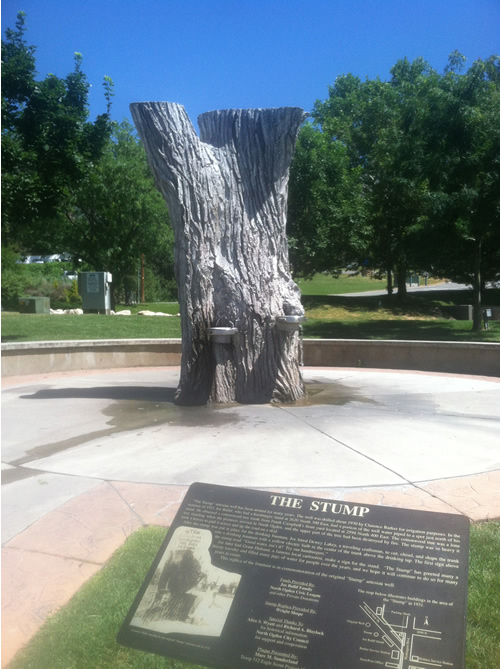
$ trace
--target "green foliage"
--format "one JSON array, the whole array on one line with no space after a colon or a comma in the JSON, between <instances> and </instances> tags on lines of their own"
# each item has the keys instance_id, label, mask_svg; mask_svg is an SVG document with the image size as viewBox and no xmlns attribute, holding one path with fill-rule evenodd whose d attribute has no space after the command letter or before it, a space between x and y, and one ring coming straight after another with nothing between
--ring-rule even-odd
<instances>
[{"instance_id":1,"label":"green foliage","mask_svg":"<svg viewBox=\"0 0 500 669\"><path fill-rule=\"evenodd\" d=\"M350 166L346 148L343 144L331 141L317 126L306 124L301 130L290 172L290 182L288 206L288 228L291 264L295 275L308 277L320 271L326 271L336 274L349 263L361 262L366 252L367 235L360 169Z\"/></svg>"},{"instance_id":2,"label":"green foliage","mask_svg":"<svg viewBox=\"0 0 500 669\"><path fill-rule=\"evenodd\" d=\"M32 253L52 253L56 249L64 249L80 260L80 269L112 272L113 276L113 298L128 301L137 290L137 268L142 253L145 257L148 276L146 290L151 300L175 297L173 262L173 235L170 229L165 205L152 180L143 149L128 122L113 124L110 120L113 84L109 76L104 77L103 85L107 111L93 122L89 121L88 99L89 83L82 69L82 55L76 52L74 70L63 79L50 74L43 79L36 78L35 47L25 42L26 16L20 11L15 29L7 29L2 44L2 166L3 242ZM11 268L3 295L10 304L19 292L24 292L19 275ZM47 294L49 285L31 287Z\"/></svg>"},{"instance_id":3,"label":"green foliage","mask_svg":"<svg viewBox=\"0 0 500 669\"><path fill-rule=\"evenodd\" d=\"M52 309L62 308L64 309L81 307L82 301L79 295L76 281L66 282L68 281L52 280L43 278L35 283L30 282L19 283L19 289L14 296L14 290L8 305L16 309L18 303L19 297L26 296L41 296L50 298L50 305Z\"/></svg>"},{"instance_id":4,"label":"green foliage","mask_svg":"<svg viewBox=\"0 0 500 669\"><path fill-rule=\"evenodd\" d=\"M23 294L26 286L26 280L20 265L16 263L20 259L20 255L12 247L6 246L2 246L1 253L1 292L2 308L17 306L19 296Z\"/></svg>"},{"instance_id":5,"label":"green foliage","mask_svg":"<svg viewBox=\"0 0 500 669\"><path fill-rule=\"evenodd\" d=\"M131 293L137 291L137 275L141 254L144 254L146 267L153 272L155 277L155 297L165 299L172 296L173 265L173 234L169 225L167 207L155 186L147 164L144 150L128 121L119 125L115 124L112 135L105 148L101 158L82 180L71 200L72 207L67 212L65 227L66 247L97 271L110 271L113 276L112 288L115 301L123 300L129 301ZM167 294L160 295L163 285Z\"/></svg>"},{"instance_id":6,"label":"green foliage","mask_svg":"<svg viewBox=\"0 0 500 669\"><path fill-rule=\"evenodd\" d=\"M431 157L430 164L432 195L428 225L424 231L428 244L428 260L436 270L451 277L471 283L475 291L475 328L481 329L481 290L486 282L498 279L500 266L500 57L493 56L485 61L478 60L463 74L458 73L465 60L456 52L450 58L449 66L440 81L432 106L432 125L429 129L429 135L439 148Z\"/></svg>"},{"instance_id":7,"label":"green foliage","mask_svg":"<svg viewBox=\"0 0 500 669\"><path fill-rule=\"evenodd\" d=\"M58 220L69 192L76 187L100 155L111 130L109 112L98 117L94 123L88 121L88 97L89 83L81 68L82 56L76 52L74 70L63 79L50 74L41 80L36 79L35 48L25 41L25 13L19 12L15 30L7 28L2 45L2 229L4 242L14 242L30 248L33 243L39 244L40 250L47 249L58 237ZM112 81L106 80L106 95L109 104Z\"/></svg>"},{"instance_id":8,"label":"green foliage","mask_svg":"<svg viewBox=\"0 0 500 669\"><path fill-rule=\"evenodd\" d=\"M78 292L78 285L76 280L69 281L69 285L67 281L63 287L63 296L62 305L57 304L55 298L52 303L53 308L81 308L82 304L82 299Z\"/></svg>"},{"instance_id":9,"label":"green foliage","mask_svg":"<svg viewBox=\"0 0 500 669\"><path fill-rule=\"evenodd\" d=\"M35 46L28 46L24 38L26 15L23 11L19 11L15 29L7 28L5 32L6 40L2 42L1 48L2 68L2 99L5 94L5 104L2 100L2 125L12 125L19 112L31 97L35 85L34 80L36 75L35 54Z\"/></svg>"},{"instance_id":10,"label":"green foliage","mask_svg":"<svg viewBox=\"0 0 500 669\"><path fill-rule=\"evenodd\" d=\"M409 269L417 269L472 284L475 289L475 327L481 327L481 287L487 282L498 278L500 264L500 58L494 56L484 61L478 60L464 73L465 58L455 51L443 75L438 74L422 59L398 61L391 71L391 80L362 80L351 75L340 76L330 88L328 100L316 102L312 115L315 125L302 128L290 181L290 217L294 266L304 275L326 270L334 273L349 261L359 264L363 253L373 266L386 271L390 293L393 274L398 276L398 294L404 297L406 291L404 278Z\"/></svg>"},{"instance_id":11,"label":"green foliage","mask_svg":"<svg viewBox=\"0 0 500 669\"><path fill-rule=\"evenodd\" d=\"M64 272L71 269L71 264L56 262L40 264L17 264L21 257L16 251L9 247L2 247L2 303L3 307L17 310L19 298L23 296L45 296L50 298L52 308L71 308L81 306L81 299L78 293L76 282L70 282L63 277Z\"/></svg>"},{"instance_id":12,"label":"green foliage","mask_svg":"<svg viewBox=\"0 0 500 669\"><path fill-rule=\"evenodd\" d=\"M366 252L375 266L386 269L390 282L394 271L403 279L409 268L415 265L416 231L426 213L428 180L426 169L426 152L424 127L428 112L428 94L437 81L436 73L420 58L411 63L405 59L398 62L391 71L391 81L369 80L363 82L351 75L339 77L329 89L329 98L324 102L317 102L312 114L330 143L344 146L352 168L357 168L364 201L365 225L360 224L360 232L364 231ZM404 291L405 281L399 279L400 292Z\"/></svg>"},{"instance_id":13,"label":"green foliage","mask_svg":"<svg viewBox=\"0 0 500 669\"><path fill-rule=\"evenodd\" d=\"M175 279L169 276L172 269L172 260L170 257L170 268L168 265L168 257L165 263L165 272L161 274L161 269L156 269L155 266L151 267L145 267L145 298L146 302L154 303L164 301L177 301L178 297L177 285Z\"/></svg>"}]
</instances>

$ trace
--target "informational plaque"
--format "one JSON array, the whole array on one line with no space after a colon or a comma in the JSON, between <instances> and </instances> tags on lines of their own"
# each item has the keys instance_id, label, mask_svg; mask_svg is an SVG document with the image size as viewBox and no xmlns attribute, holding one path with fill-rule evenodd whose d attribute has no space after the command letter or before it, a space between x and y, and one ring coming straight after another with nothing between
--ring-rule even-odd
<instances>
[{"instance_id":1,"label":"informational plaque","mask_svg":"<svg viewBox=\"0 0 500 669\"><path fill-rule=\"evenodd\" d=\"M191 486L117 637L122 644L220 669L274 668L279 669L363 669L375 667L394 669L464 668L465 664L465 635L469 532L469 520L461 515L417 511L197 483Z\"/></svg>"}]
</instances>

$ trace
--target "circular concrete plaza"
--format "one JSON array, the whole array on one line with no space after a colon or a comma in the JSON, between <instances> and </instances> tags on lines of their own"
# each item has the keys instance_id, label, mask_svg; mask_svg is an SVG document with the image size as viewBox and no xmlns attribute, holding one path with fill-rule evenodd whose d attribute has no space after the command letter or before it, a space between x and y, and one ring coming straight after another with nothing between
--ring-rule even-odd
<instances>
[{"instance_id":1,"label":"circular concrete plaza","mask_svg":"<svg viewBox=\"0 0 500 669\"><path fill-rule=\"evenodd\" d=\"M29 495L40 489L35 480L40 476L53 476L51 488L64 496L65 487L81 491L98 480L187 486L196 480L244 487L337 489L406 485L500 470L500 379L493 378L379 370L359 370L343 368L304 368L308 397L291 405L238 405L179 407L172 403L179 375L178 367L66 373L4 380L2 435L3 484Z\"/></svg>"},{"instance_id":2,"label":"circular concrete plaza","mask_svg":"<svg viewBox=\"0 0 500 669\"><path fill-rule=\"evenodd\" d=\"M180 368L164 367L53 374L3 379L2 405L2 631L2 662L8 663L18 649L32 637L50 613L63 606L90 576L98 571L130 534L143 525L170 526L189 485L195 481L272 490L277 492L437 512L460 513L475 521L500 517L500 378L341 368L305 368L308 397L293 405L245 405L201 407L178 407L172 404Z\"/></svg>"}]
</instances>

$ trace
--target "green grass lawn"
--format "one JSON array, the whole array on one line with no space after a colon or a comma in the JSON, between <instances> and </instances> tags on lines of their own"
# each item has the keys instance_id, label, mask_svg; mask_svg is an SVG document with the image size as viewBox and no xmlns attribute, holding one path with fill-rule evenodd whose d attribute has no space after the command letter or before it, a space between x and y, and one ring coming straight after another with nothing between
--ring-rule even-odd
<instances>
[{"instance_id":1,"label":"green grass lawn","mask_svg":"<svg viewBox=\"0 0 500 669\"><path fill-rule=\"evenodd\" d=\"M477 332L472 331L472 322L450 319L441 307L471 303L470 291L437 291L412 293L402 301L397 296L377 295L356 296L324 295L303 295L302 300L306 311L307 319L303 327L305 338L381 339L406 340L469 341L500 342L500 321L490 321L488 330ZM500 304L500 289L491 289L484 292L484 304L495 306Z\"/></svg>"},{"instance_id":2,"label":"green grass lawn","mask_svg":"<svg viewBox=\"0 0 500 669\"><path fill-rule=\"evenodd\" d=\"M303 295L327 295L347 293L352 293L368 291L383 290L386 288L386 280L381 280L373 279L359 275L352 275L342 274L337 279L328 274L320 274L315 275L310 279L298 279L296 281Z\"/></svg>"},{"instance_id":3,"label":"green grass lawn","mask_svg":"<svg viewBox=\"0 0 500 669\"><path fill-rule=\"evenodd\" d=\"M324 275L318 275L310 281L303 281L299 284L303 292L302 301L305 307L307 319L303 329L305 338L387 339L402 340L474 341L500 342L500 322L491 320L489 330L473 332L471 322L450 319L441 308L447 305L471 303L471 291L451 291L413 292L403 301L396 296L378 295L349 296L344 293L374 290L385 283L359 276L343 276L337 279ZM68 316L30 315L7 312L2 313L2 342L73 340L77 339L174 338L181 336L180 318L138 316L136 311L145 310L177 314L180 306L176 303L159 303L117 307L117 310L129 308L133 316L106 316L100 315ZM484 290L483 303L489 306L500 306L500 289Z\"/></svg>"},{"instance_id":4,"label":"green grass lawn","mask_svg":"<svg viewBox=\"0 0 500 669\"><path fill-rule=\"evenodd\" d=\"M25 649L19 652L9 669L194 669L198 666L123 647L116 643L116 635L165 535L165 528L149 527L134 533L101 571L81 588L66 607L50 618ZM500 545L500 522L489 522L471 527L467 639L467 669L498 669L500 665Z\"/></svg>"},{"instance_id":5,"label":"green grass lawn","mask_svg":"<svg viewBox=\"0 0 500 669\"><path fill-rule=\"evenodd\" d=\"M500 522L488 522L471 527L469 577L468 600L467 651L466 669L494 669L500 667Z\"/></svg>"},{"instance_id":6,"label":"green grass lawn","mask_svg":"<svg viewBox=\"0 0 500 669\"><path fill-rule=\"evenodd\" d=\"M181 338L180 317L153 317L133 315L129 316L109 316L93 314L87 314L78 316L70 315L20 314L9 312L2 314L2 342L41 341L116 339Z\"/></svg>"},{"instance_id":7,"label":"green grass lawn","mask_svg":"<svg viewBox=\"0 0 500 669\"><path fill-rule=\"evenodd\" d=\"M303 295L337 295L345 293L386 290L386 279L376 279L353 274L342 274L337 278L329 274L324 274L320 273L315 275L310 279L302 279L296 280L299 286ZM436 279L428 279L428 285L440 284L443 281ZM420 285L424 285L423 278Z\"/></svg>"}]
</instances>

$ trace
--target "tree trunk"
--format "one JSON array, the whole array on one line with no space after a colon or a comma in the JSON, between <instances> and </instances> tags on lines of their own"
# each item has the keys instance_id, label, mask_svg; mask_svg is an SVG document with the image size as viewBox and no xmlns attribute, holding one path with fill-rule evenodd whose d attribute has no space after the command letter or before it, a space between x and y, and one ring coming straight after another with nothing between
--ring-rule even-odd
<instances>
[{"instance_id":1,"label":"tree trunk","mask_svg":"<svg viewBox=\"0 0 500 669\"><path fill-rule=\"evenodd\" d=\"M482 286L481 267L481 259L482 247L481 240L477 240L475 245L474 254L474 266L473 289L473 331L481 331L483 328L482 303L481 284Z\"/></svg>"},{"instance_id":2,"label":"tree trunk","mask_svg":"<svg viewBox=\"0 0 500 669\"><path fill-rule=\"evenodd\" d=\"M387 294L392 297L393 291L393 279L392 268L388 268L387 271Z\"/></svg>"},{"instance_id":3,"label":"tree trunk","mask_svg":"<svg viewBox=\"0 0 500 669\"><path fill-rule=\"evenodd\" d=\"M398 298L403 299L407 297L406 276L406 267L402 266L397 267L398 289L397 294Z\"/></svg>"},{"instance_id":4,"label":"tree trunk","mask_svg":"<svg viewBox=\"0 0 500 669\"><path fill-rule=\"evenodd\" d=\"M131 105L132 116L142 140L159 189L166 199L175 236L176 277L179 291L183 345L180 383L176 395L177 404L197 405L212 402L262 403L272 401L291 402L304 395L304 387L299 365L299 330L280 330L275 319L280 316L303 316L299 290L290 276L287 239L285 234L288 172L299 127L304 117L303 110L295 108L214 111L199 116L200 139L196 134L182 106L170 103L136 103ZM238 331L229 343L218 343L210 337L208 329L215 326L234 327Z\"/></svg>"}]
</instances>

